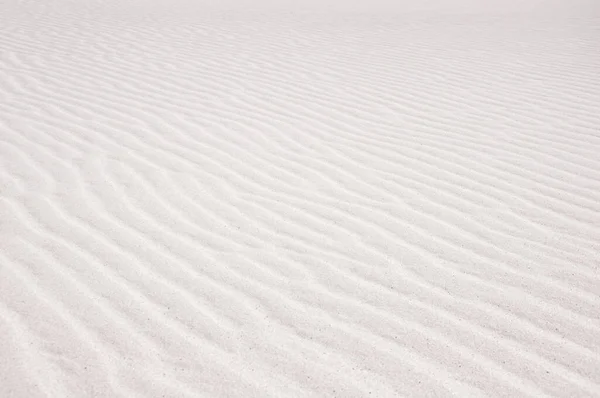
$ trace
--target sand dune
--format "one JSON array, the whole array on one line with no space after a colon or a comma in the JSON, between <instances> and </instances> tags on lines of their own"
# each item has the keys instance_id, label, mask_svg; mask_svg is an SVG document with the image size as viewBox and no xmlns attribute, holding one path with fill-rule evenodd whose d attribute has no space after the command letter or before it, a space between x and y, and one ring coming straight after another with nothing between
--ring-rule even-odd
<instances>
[{"instance_id":1,"label":"sand dune","mask_svg":"<svg viewBox=\"0 0 600 398\"><path fill-rule=\"evenodd\" d=\"M268 397L525 396L600 397L600 8L592 2L430 0L323 1L9 0L0 3L0 397Z\"/></svg>"}]
</instances>

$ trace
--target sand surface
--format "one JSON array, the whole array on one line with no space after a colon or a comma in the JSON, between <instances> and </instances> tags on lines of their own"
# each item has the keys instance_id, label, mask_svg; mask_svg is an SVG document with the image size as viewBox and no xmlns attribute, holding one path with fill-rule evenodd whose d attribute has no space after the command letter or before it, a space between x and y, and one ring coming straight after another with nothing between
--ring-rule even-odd
<instances>
[{"instance_id":1,"label":"sand surface","mask_svg":"<svg viewBox=\"0 0 600 398\"><path fill-rule=\"evenodd\" d=\"M351 0L0 0L0 397L444 397L600 397L600 5L597 1Z\"/></svg>"}]
</instances>

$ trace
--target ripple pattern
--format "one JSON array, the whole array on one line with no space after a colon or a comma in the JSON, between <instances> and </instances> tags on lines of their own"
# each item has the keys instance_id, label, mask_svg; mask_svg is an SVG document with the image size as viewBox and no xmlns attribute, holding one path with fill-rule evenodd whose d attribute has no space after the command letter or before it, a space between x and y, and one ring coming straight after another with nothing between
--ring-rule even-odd
<instances>
[{"instance_id":1,"label":"ripple pattern","mask_svg":"<svg viewBox=\"0 0 600 398\"><path fill-rule=\"evenodd\" d=\"M600 13L554 14L537 11L518 13L403 13L401 5L380 13L343 12L263 6L250 10L248 4L150 0L50 0L7 0L0 7L0 397L99 397L466 396L600 397L600 50Z\"/></svg>"}]
</instances>

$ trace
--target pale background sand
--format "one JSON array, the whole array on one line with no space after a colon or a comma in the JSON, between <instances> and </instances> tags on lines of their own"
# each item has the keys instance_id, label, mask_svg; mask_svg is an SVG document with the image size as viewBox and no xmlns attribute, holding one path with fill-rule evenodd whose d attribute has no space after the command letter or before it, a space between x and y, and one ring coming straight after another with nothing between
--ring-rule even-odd
<instances>
[{"instance_id":1,"label":"pale background sand","mask_svg":"<svg viewBox=\"0 0 600 398\"><path fill-rule=\"evenodd\" d=\"M262 397L531 396L600 397L600 6L593 1L355 0L186 0L3 0L0 4L0 397Z\"/></svg>"}]
</instances>

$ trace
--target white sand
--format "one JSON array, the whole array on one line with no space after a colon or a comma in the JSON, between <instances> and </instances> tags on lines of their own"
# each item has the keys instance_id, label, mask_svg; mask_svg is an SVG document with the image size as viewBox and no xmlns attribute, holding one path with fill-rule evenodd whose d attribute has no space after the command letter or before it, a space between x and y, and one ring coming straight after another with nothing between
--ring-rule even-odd
<instances>
[{"instance_id":1,"label":"white sand","mask_svg":"<svg viewBox=\"0 0 600 398\"><path fill-rule=\"evenodd\" d=\"M527 396L600 397L600 3L596 1L470 0L4 0L0 2L0 397L266 397Z\"/></svg>"}]
</instances>

